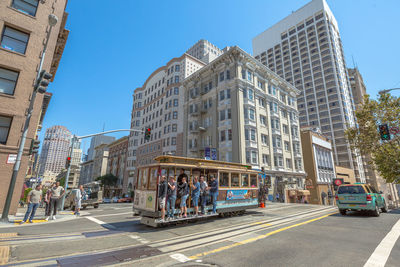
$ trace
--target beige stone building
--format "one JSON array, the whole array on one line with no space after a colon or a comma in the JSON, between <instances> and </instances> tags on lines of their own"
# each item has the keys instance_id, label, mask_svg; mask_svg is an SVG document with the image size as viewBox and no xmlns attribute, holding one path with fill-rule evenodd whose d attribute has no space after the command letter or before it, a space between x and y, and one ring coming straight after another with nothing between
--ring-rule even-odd
<instances>
[{"instance_id":1,"label":"beige stone building","mask_svg":"<svg viewBox=\"0 0 400 267\"><path fill-rule=\"evenodd\" d=\"M105 175L107 172L109 149L108 144L102 144L94 148L93 170L92 175L93 179L92 181L101 176Z\"/></svg>"},{"instance_id":2,"label":"beige stone building","mask_svg":"<svg viewBox=\"0 0 400 267\"><path fill-rule=\"evenodd\" d=\"M127 170L128 168L129 183L134 184L135 171L136 167L153 162L154 157L165 154L178 155L183 155L183 112L184 94L181 85L184 79L206 65L209 61L213 60L223 53L221 50L206 40L200 40L181 56L172 59L163 66L154 71L147 79L143 85L135 90L133 94L133 107L131 115L131 128L139 129L144 131L147 128L151 128L151 136L149 141L144 140L144 135L137 132L132 132L129 137L128 155Z\"/></svg>"},{"instance_id":3,"label":"beige stone building","mask_svg":"<svg viewBox=\"0 0 400 267\"><path fill-rule=\"evenodd\" d=\"M128 175L126 165L127 161L128 139L128 135L115 141L108 145L109 150L108 161L107 173L110 173L118 177L118 181L116 187L121 190L119 195L132 191L133 183L128 181Z\"/></svg>"},{"instance_id":4,"label":"beige stone building","mask_svg":"<svg viewBox=\"0 0 400 267\"><path fill-rule=\"evenodd\" d=\"M213 156L211 151L216 150L216 159L224 161L248 164L257 169L264 169L266 173L271 176L270 194L280 193L280 199L291 203L288 191L304 190L305 173L303 167L296 96L301 92L285 81L265 66L238 47L224 48L223 54L187 78L183 83L185 95L184 108L184 152L186 156L197 158L208 158Z\"/></svg>"},{"instance_id":5,"label":"beige stone building","mask_svg":"<svg viewBox=\"0 0 400 267\"><path fill-rule=\"evenodd\" d=\"M355 173L352 169L340 166L335 166L336 176L336 178L342 178L344 182L345 183L349 184L353 184L356 183Z\"/></svg>"},{"instance_id":6,"label":"beige stone building","mask_svg":"<svg viewBox=\"0 0 400 267\"><path fill-rule=\"evenodd\" d=\"M311 204L316 204L325 205L334 204L334 189L332 184L333 180L336 176L335 165L334 165L332 145L331 140L324 136L318 128L302 127L301 130L301 139L304 163L304 169L307 174L306 183L306 189L310 191L310 195L309 200Z\"/></svg>"},{"instance_id":7,"label":"beige stone building","mask_svg":"<svg viewBox=\"0 0 400 267\"><path fill-rule=\"evenodd\" d=\"M58 23L53 27L48 44L46 55L43 65L43 69L55 75L61 58L68 34L68 31L64 29L67 17L65 10L67 0L31 1L31 5L21 5L22 1L10 0L0 1L0 28L1 32L0 43L0 175L0 214L3 208L9 185L13 167L12 159L17 152L25 119L25 112L28 107L42 54L43 47L49 28L48 19L49 13L58 16ZM38 93L35 103L22 161L14 192L10 213L15 213L23 182L28 170L28 152L31 139L35 137L38 130L44 95Z\"/></svg>"},{"instance_id":8,"label":"beige stone building","mask_svg":"<svg viewBox=\"0 0 400 267\"><path fill-rule=\"evenodd\" d=\"M80 167L74 165L73 167L71 164L70 177L69 175L68 185L68 189L73 189L78 188L80 176ZM65 169L58 174L56 180L60 180L62 178L66 177L67 170Z\"/></svg>"}]
</instances>

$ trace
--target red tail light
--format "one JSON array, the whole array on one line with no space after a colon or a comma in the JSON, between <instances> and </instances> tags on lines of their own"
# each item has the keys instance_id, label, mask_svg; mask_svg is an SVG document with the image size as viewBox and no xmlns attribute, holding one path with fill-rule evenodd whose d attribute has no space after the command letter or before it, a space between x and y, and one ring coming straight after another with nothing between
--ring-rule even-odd
<instances>
[{"instance_id":1,"label":"red tail light","mask_svg":"<svg viewBox=\"0 0 400 267\"><path fill-rule=\"evenodd\" d=\"M337 201L339 200L338 195L335 195L336 202Z\"/></svg>"},{"instance_id":2,"label":"red tail light","mask_svg":"<svg viewBox=\"0 0 400 267\"><path fill-rule=\"evenodd\" d=\"M372 196L368 194L366 196L366 201L372 201Z\"/></svg>"}]
</instances>

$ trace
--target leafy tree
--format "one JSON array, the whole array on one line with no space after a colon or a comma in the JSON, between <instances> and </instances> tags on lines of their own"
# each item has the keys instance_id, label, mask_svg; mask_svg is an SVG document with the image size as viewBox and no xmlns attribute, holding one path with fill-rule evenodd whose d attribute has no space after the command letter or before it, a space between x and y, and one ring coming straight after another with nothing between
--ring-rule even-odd
<instances>
[{"instance_id":1,"label":"leafy tree","mask_svg":"<svg viewBox=\"0 0 400 267\"><path fill-rule=\"evenodd\" d=\"M31 188L26 188L24 192L24 196L22 200L25 204L26 203L28 194L30 194L28 193L34 189Z\"/></svg>"},{"instance_id":2,"label":"leafy tree","mask_svg":"<svg viewBox=\"0 0 400 267\"><path fill-rule=\"evenodd\" d=\"M100 181L102 187L108 187L108 188L112 187L116 185L118 181L118 177L110 173L96 178L96 181Z\"/></svg>"},{"instance_id":3,"label":"leafy tree","mask_svg":"<svg viewBox=\"0 0 400 267\"><path fill-rule=\"evenodd\" d=\"M57 178L58 183L59 182L60 182L60 186L64 187L65 189L65 186L66 174L62 176L63 177Z\"/></svg>"},{"instance_id":4,"label":"leafy tree","mask_svg":"<svg viewBox=\"0 0 400 267\"><path fill-rule=\"evenodd\" d=\"M381 175L388 183L400 183L400 135L392 136L391 141L381 141L379 130L379 125L383 124L387 124L389 128L395 126L400 127L400 98L384 93L376 100L370 99L368 94L364 97L364 102L356 112L358 127L349 128L346 132L346 136L353 148L358 149L362 155L371 155L372 160L369 162Z\"/></svg>"}]
</instances>

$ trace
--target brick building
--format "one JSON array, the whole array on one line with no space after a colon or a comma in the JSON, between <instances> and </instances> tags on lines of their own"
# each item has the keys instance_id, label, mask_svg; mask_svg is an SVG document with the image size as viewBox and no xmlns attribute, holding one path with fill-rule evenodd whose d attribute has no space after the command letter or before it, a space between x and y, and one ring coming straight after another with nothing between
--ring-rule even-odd
<instances>
[{"instance_id":1,"label":"brick building","mask_svg":"<svg viewBox=\"0 0 400 267\"><path fill-rule=\"evenodd\" d=\"M122 193L127 193L131 191L133 182L134 181L128 182L127 164L127 160L128 140L129 140L128 135L119 139L108 145L109 149L108 162L107 173L110 173L118 177L117 188L121 189Z\"/></svg>"},{"instance_id":2,"label":"brick building","mask_svg":"<svg viewBox=\"0 0 400 267\"><path fill-rule=\"evenodd\" d=\"M12 174L13 164L9 159L16 155L19 146L26 114L42 54L43 46L50 27L48 23L48 15L53 14L58 17L58 23L53 27L48 44L45 58L43 64L43 69L51 73L54 79L68 35L68 30L64 29L67 17L65 10L67 0L30 1L29 5L20 0L6 0L0 2L0 126L0 213L2 212ZM40 117L42 113L44 94L38 94L36 99L28 133L23 157L14 192L10 213L15 213L23 182L28 170L28 152L31 141L40 129Z\"/></svg>"}]
</instances>

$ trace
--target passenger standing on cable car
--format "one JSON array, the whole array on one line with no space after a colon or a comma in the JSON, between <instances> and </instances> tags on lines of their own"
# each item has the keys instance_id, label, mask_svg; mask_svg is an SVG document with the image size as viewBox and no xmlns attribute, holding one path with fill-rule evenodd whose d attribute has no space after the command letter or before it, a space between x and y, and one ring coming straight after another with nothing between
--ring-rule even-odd
<instances>
[{"instance_id":1,"label":"passenger standing on cable car","mask_svg":"<svg viewBox=\"0 0 400 267\"><path fill-rule=\"evenodd\" d=\"M162 176L160 180L158 191L158 194L159 204L161 211L161 221L164 221L165 219L165 212L166 200L168 188L168 184L165 176Z\"/></svg>"},{"instance_id":2,"label":"passenger standing on cable car","mask_svg":"<svg viewBox=\"0 0 400 267\"><path fill-rule=\"evenodd\" d=\"M186 181L186 177L182 177L182 183L180 184L178 184L178 193L181 198L180 206L181 210L180 218L182 215L184 219L185 218L187 217L187 208L186 201L188 197L189 193L189 187L187 182Z\"/></svg>"},{"instance_id":3,"label":"passenger standing on cable car","mask_svg":"<svg viewBox=\"0 0 400 267\"><path fill-rule=\"evenodd\" d=\"M191 185L192 191L192 198L193 204L195 211L195 217L199 216L198 215L198 205L200 194L200 184L196 175L194 178L193 184Z\"/></svg>"},{"instance_id":4,"label":"passenger standing on cable car","mask_svg":"<svg viewBox=\"0 0 400 267\"><path fill-rule=\"evenodd\" d=\"M188 182L188 176L186 174L184 169L182 168L180 171L180 175L178 176L177 183L180 184L182 183L182 178L185 177L187 182Z\"/></svg>"},{"instance_id":5,"label":"passenger standing on cable car","mask_svg":"<svg viewBox=\"0 0 400 267\"><path fill-rule=\"evenodd\" d=\"M174 218L175 210L175 205L177 194L177 186L175 180L176 179L172 176L170 176L170 179L168 184L167 197L167 213L168 219ZM172 211L171 213L170 211L170 207Z\"/></svg>"},{"instance_id":6,"label":"passenger standing on cable car","mask_svg":"<svg viewBox=\"0 0 400 267\"><path fill-rule=\"evenodd\" d=\"M200 178L200 196L201 210L201 214L204 215L205 213L205 207L207 204L208 191L207 189L208 185L206 181L205 180L203 175L201 175Z\"/></svg>"},{"instance_id":7,"label":"passenger standing on cable car","mask_svg":"<svg viewBox=\"0 0 400 267\"><path fill-rule=\"evenodd\" d=\"M209 186L209 188L212 199L213 209L212 214L215 214L216 212L216 208L218 192L218 182L214 176L211 176L210 188Z\"/></svg>"}]
</instances>

